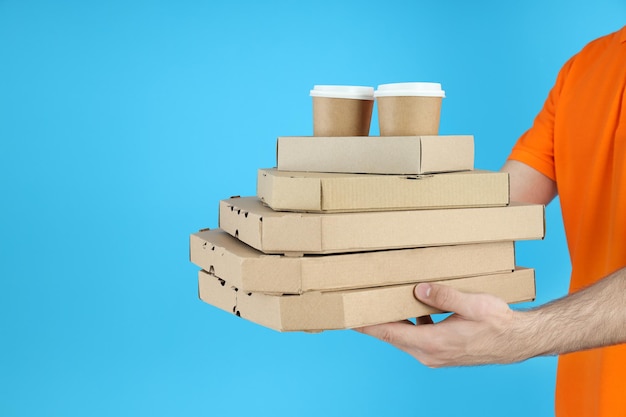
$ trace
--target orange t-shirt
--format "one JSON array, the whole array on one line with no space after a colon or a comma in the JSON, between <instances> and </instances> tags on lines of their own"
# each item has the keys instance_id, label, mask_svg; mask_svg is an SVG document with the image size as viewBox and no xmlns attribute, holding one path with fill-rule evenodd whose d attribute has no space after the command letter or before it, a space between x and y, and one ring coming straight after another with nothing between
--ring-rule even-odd
<instances>
[{"instance_id":1,"label":"orange t-shirt","mask_svg":"<svg viewBox=\"0 0 626 417\"><path fill-rule=\"evenodd\" d=\"M532 127L518 140L509 158L524 162L556 181L572 265L570 291L575 291L602 278L626 265L626 26L620 30L591 42L563 66L541 112L537 116ZM626 344L562 355L558 364L556 396L556 412L558 416L626 416Z\"/></svg>"}]
</instances>

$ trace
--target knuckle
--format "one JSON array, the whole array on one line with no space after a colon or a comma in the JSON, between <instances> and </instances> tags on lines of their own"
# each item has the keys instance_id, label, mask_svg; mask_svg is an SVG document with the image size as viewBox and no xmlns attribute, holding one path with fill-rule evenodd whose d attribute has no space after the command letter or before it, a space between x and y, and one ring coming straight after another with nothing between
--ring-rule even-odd
<instances>
[{"instance_id":1,"label":"knuckle","mask_svg":"<svg viewBox=\"0 0 626 417\"><path fill-rule=\"evenodd\" d=\"M482 296L478 298L477 309L476 313L480 317L482 317L489 316L491 311L493 310L493 304L489 298L483 295L480 295Z\"/></svg>"},{"instance_id":2,"label":"knuckle","mask_svg":"<svg viewBox=\"0 0 626 417\"><path fill-rule=\"evenodd\" d=\"M388 328L386 328L381 331L379 337L382 341L393 345L395 343L396 339L395 334Z\"/></svg>"},{"instance_id":3,"label":"knuckle","mask_svg":"<svg viewBox=\"0 0 626 417\"><path fill-rule=\"evenodd\" d=\"M443 286L438 286L433 289L434 295L433 293L433 298L437 304L443 306L448 305L452 302L453 298L453 294L451 290Z\"/></svg>"},{"instance_id":4,"label":"knuckle","mask_svg":"<svg viewBox=\"0 0 626 417\"><path fill-rule=\"evenodd\" d=\"M419 361L424 365L430 368L440 368L446 365L447 350L444 341L435 336L421 342L419 353Z\"/></svg>"}]
</instances>

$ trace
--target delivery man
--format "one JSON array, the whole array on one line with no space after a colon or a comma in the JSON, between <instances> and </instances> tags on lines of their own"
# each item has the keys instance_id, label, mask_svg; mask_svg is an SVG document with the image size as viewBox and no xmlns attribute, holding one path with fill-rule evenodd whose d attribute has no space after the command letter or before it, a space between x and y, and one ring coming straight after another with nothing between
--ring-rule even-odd
<instances>
[{"instance_id":1,"label":"delivery man","mask_svg":"<svg viewBox=\"0 0 626 417\"><path fill-rule=\"evenodd\" d=\"M591 42L565 64L532 127L519 138L502 170L510 174L512 201L547 204L559 193L564 224L572 265L570 289L568 296L528 311L513 311L501 299L483 294L464 294L445 286L424 283L416 286L415 295L420 301L438 308L457 313L434 325L428 317L418 318L416 325L408 321L366 327L359 330L396 346L426 365L433 367L515 362L542 355L559 355L555 404L557 416L626 416L626 260L626 26L620 30Z\"/></svg>"}]
</instances>

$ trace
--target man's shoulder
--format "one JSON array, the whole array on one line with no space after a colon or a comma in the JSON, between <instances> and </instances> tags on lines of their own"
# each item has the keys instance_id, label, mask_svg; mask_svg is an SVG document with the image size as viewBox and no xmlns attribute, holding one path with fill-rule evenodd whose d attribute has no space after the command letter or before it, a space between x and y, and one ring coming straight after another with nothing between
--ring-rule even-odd
<instances>
[{"instance_id":1,"label":"man's shoulder","mask_svg":"<svg viewBox=\"0 0 626 417\"><path fill-rule=\"evenodd\" d=\"M622 42L626 42L626 26L625 26L618 30L602 36L595 39L586 44L579 53L578 55L592 54L601 50L612 47Z\"/></svg>"}]
</instances>

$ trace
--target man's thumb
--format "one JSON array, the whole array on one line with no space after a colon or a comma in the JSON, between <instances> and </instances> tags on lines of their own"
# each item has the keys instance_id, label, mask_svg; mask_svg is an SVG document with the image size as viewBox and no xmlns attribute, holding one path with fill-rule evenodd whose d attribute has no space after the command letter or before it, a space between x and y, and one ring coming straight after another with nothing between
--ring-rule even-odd
<instances>
[{"instance_id":1,"label":"man's thumb","mask_svg":"<svg viewBox=\"0 0 626 417\"><path fill-rule=\"evenodd\" d=\"M464 294L455 289L445 285L426 283L420 283L415 287L414 292L416 298L420 301L431 306L439 309L445 312L455 312L464 315L466 304Z\"/></svg>"}]
</instances>

